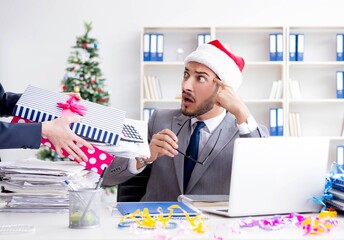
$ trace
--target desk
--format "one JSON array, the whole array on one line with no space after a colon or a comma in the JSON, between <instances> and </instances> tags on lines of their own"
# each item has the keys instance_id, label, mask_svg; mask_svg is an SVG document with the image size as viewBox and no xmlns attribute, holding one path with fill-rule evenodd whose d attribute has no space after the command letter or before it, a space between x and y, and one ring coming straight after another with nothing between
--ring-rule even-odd
<instances>
[{"instance_id":1,"label":"desk","mask_svg":"<svg viewBox=\"0 0 344 240\"><path fill-rule=\"evenodd\" d=\"M33 224L37 230L33 233L23 233L17 234L13 233L7 234L0 234L0 240L19 240L23 239L27 240L60 239L67 240L71 239L76 240L95 240L100 239L104 240L125 239L155 239L152 235L153 230L148 230L144 231L140 229L140 235L127 228L120 229L116 226L121 218L111 216L111 207L104 204L101 215L101 227L96 229L72 229L68 228L68 213L59 214L37 213L0 213L0 225L15 224ZM303 240L314 239L321 240L325 239L338 240L344 240L344 216L339 216L337 219L339 222L337 226L333 227L331 232L323 235L311 235L303 236L303 230L293 225L289 225L279 230L267 231L256 228L240 229L241 233L230 233L227 231L222 231L220 236L224 239L238 239L282 240L287 240L298 239ZM191 233L176 239L205 239L209 240L214 239L214 234L218 226L224 224L234 226L238 223L238 218L226 218L213 215L206 215L208 218L207 222L210 228L207 232L203 234ZM177 234L175 230L167 230L170 236Z\"/></svg>"}]
</instances>

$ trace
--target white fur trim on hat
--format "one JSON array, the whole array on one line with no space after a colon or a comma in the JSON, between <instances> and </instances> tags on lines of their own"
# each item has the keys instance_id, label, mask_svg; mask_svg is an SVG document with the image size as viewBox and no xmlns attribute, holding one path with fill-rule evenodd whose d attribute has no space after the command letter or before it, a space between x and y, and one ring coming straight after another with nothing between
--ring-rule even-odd
<instances>
[{"instance_id":1,"label":"white fur trim on hat","mask_svg":"<svg viewBox=\"0 0 344 240\"><path fill-rule=\"evenodd\" d=\"M242 74L238 66L231 57L224 52L218 48L210 44L204 44L200 46L193 52L185 58L184 63L185 65L191 61L200 63L206 66L216 73L219 78L224 82L231 86L235 91L240 87L242 80Z\"/></svg>"}]
</instances>

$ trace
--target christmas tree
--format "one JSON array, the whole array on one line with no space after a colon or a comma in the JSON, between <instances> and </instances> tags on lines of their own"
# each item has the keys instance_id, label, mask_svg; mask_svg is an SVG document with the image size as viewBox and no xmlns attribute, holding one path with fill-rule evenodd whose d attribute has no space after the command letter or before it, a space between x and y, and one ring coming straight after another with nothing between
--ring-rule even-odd
<instances>
[{"instance_id":1,"label":"christmas tree","mask_svg":"<svg viewBox=\"0 0 344 240\"><path fill-rule=\"evenodd\" d=\"M85 23L85 33L83 36L77 37L76 45L72 47L73 51L68 59L68 65L66 69L66 73L62 82L62 92L71 92L80 93L81 97L86 100L104 105L109 105L109 92L104 89L105 85L99 65L100 60L98 56L98 43L96 39L89 37L89 34L92 29L91 23ZM43 147L38 151L37 156L39 159L60 160L66 160L69 158L60 159L58 155L54 151L47 147Z\"/></svg>"},{"instance_id":2,"label":"christmas tree","mask_svg":"<svg viewBox=\"0 0 344 240\"><path fill-rule=\"evenodd\" d=\"M104 90L104 83L105 79L101 77L103 76L99 67L98 46L97 40L89 37L89 32L92 30L91 23L85 23L85 27L86 33L82 36L77 38L76 46L74 46L71 55L68 59L69 64L66 69L66 73L64 78L62 82L62 88L63 92L73 92L80 93L81 97L86 100L104 105L108 105L109 101L109 93Z\"/></svg>"}]
</instances>

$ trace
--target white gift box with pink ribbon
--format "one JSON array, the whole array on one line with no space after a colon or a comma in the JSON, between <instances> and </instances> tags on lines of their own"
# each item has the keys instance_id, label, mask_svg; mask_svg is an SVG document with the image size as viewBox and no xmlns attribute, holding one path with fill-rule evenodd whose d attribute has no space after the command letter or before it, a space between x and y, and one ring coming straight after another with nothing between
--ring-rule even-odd
<instances>
[{"instance_id":1,"label":"white gift box with pink ribbon","mask_svg":"<svg viewBox=\"0 0 344 240\"><path fill-rule=\"evenodd\" d=\"M42 89L31 85L29 85L26 89L17 103L14 110L14 115L31 121L38 122L48 121L62 116L74 114L82 116L82 120L83 121L71 124L71 129L78 135L85 138L114 145L119 141L122 130L125 117L125 111L105 106L85 100L76 100L65 93L59 93Z\"/></svg>"}]
</instances>

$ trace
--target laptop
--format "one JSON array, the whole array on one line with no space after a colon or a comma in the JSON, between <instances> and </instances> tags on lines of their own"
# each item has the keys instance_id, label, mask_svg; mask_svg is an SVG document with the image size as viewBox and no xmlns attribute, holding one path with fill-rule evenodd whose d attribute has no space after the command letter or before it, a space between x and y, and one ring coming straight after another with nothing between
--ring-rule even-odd
<instances>
[{"instance_id":1,"label":"laptop","mask_svg":"<svg viewBox=\"0 0 344 240\"><path fill-rule=\"evenodd\" d=\"M319 212L322 206L312 200L312 196L320 199L324 191L325 182L328 164L329 146L329 140L325 138L306 138L278 137L271 137L269 138L240 138L235 141L234 146L232 170L228 207L218 207L200 208L204 212L218 214L223 216L232 217L268 215L295 213Z\"/></svg>"}]
</instances>

